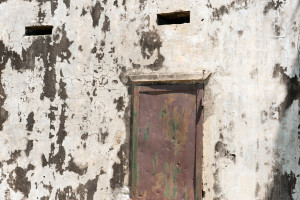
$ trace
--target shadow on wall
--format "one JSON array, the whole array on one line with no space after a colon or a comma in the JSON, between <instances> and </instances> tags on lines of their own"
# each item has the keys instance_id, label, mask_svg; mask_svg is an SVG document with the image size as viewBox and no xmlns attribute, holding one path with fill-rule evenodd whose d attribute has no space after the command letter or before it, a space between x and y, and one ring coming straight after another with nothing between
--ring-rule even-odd
<instances>
[{"instance_id":1,"label":"shadow on wall","mask_svg":"<svg viewBox=\"0 0 300 200\"><path fill-rule=\"evenodd\" d=\"M280 127L277 133L277 137L274 150L275 154L275 164L272 171L271 178L272 182L266 189L267 192L265 200L296 200L300 198L300 194L295 194L300 190L295 187L300 185L300 122L299 124L300 116L300 79L299 75L300 63L300 35L298 35L297 54L297 58L292 68L290 75L287 75L287 68L280 65L279 63L275 64L273 74L273 78L280 77L281 81L286 87L286 96L283 102L279 106L277 110L279 114ZM292 20L295 20L296 13L299 9L299 2L297 8L292 16ZM259 191L259 185L257 189Z\"/></svg>"}]
</instances>

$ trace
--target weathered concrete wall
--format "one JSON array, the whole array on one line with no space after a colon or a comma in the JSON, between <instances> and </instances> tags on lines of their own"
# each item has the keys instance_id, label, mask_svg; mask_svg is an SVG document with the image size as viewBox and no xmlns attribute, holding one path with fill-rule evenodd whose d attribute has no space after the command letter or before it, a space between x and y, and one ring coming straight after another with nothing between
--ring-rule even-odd
<instances>
[{"instance_id":1,"label":"weathered concrete wall","mask_svg":"<svg viewBox=\"0 0 300 200\"><path fill-rule=\"evenodd\" d=\"M299 48L300 8L298 0L265 0L261 1L243 0L209 0L205 1L193 0L154 1L136 0L94 1L46 0L0 0L0 147L0 199L108 199L128 199L130 112L130 88L127 75L141 73L148 74L193 73L207 71L212 73L205 88L205 99L203 191L204 199L211 200L300 200L300 130ZM156 26L156 13L191 10L191 24ZM25 25L54 25L53 36L24 37Z\"/></svg>"}]
</instances>

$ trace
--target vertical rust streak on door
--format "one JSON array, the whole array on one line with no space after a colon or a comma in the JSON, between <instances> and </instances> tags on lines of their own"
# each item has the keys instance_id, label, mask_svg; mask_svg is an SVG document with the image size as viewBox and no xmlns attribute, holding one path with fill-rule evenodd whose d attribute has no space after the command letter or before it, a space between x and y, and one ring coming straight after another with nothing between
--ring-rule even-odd
<instances>
[{"instance_id":1,"label":"vertical rust streak on door","mask_svg":"<svg viewBox=\"0 0 300 200\"><path fill-rule=\"evenodd\" d=\"M202 188L201 166L202 146L200 147L203 134L198 132L198 130L202 131L201 126L197 125L203 121L198 120L199 109L198 96L202 92L203 86L199 90L198 85L157 85L153 86L136 86L134 90L133 135L132 160L132 199L172 200L179 199L200 199Z\"/></svg>"}]
</instances>

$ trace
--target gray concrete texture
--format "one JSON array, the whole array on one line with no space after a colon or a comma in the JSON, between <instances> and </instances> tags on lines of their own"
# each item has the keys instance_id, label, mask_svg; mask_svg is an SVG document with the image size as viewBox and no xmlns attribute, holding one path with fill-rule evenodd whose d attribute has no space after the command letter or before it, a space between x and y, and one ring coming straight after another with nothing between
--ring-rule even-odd
<instances>
[{"instance_id":1,"label":"gray concrete texture","mask_svg":"<svg viewBox=\"0 0 300 200\"><path fill-rule=\"evenodd\" d=\"M205 84L203 179L203 200L300 200L300 127L299 50L300 8L298 0L203 0L148 1L144 0L90 0L0 0L0 199L7 200L41 199L118 200L130 198L129 175L129 148L130 134L131 88L128 76L140 74L147 75L196 74L211 73ZM156 22L157 13L173 12L180 10L190 11L190 23L158 26ZM25 36L25 26L50 25L54 27L51 36Z\"/></svg>"}]
</instances>

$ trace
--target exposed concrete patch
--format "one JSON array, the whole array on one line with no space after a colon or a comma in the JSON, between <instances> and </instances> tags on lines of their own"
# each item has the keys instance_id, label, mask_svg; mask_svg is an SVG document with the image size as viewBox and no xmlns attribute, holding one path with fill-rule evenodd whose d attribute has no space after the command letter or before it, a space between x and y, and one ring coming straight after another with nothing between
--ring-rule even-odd
<instances>
[{"instance_id":1,"label":"exposed concrete patch","mask_svg":"<svg viewBox=\"0 0 300 200\"><path fill-rule=\"evenodd\" d=\"M33 112L29 113L29 114L27 118L27 121L26 128L28 131L32 131L33 129L34 124L35 122L34 117L34 113Z\"/></svg>"},{"instance_id":2,"label":"exposed concrete patch","mask_svg":"<svg viewBox=\"0 0 300 200\"><path fill-rule=\"evenodd\" d=\"M55 200L73 199L76 199L76 195L73 191L72 187L70 186L67 187L62 190L58 189L55 196Z\"/></svg>"},{"instance_id":3,"label":"exposed concrete patch","mask_svg":"<svg viewBox=\"0 0 300 200\"><path fill-rule=\"evenodd\" d=\"M5 191L5 195L4 196L5 200L11 200L10 189L6 189Z\"/></svg>"},{"instance_id":4,"label":"exposed concrete patch","mask_svg":"<svg viewBox=\"0 0 300 200\"><path fill-rule=\"evenodd\" d=\"M276 198L277 193L286 194L281 198L299 199L299 151L300 126L296 128L297 116L298 84L295 79L299 79L296 62L299 15L296 0L290 2L270 0L263 2L245 0L194 2L181 1L165 2L113 0L98 1L42 0L4 1L0 5L0 80L0 146L4 149L0 153L0 192L0 199L43 199L110 199L130 199L128 185L130 150L131 89L128 80L128 74L151 75L161 74L174 75L192 74L196 76L203 70L214 72L205 87L204 120L203 200L259 199ZM191 24L156 27L156 14L160 12L172 12L180 9L191 11ZM24 26L53 25L53 34L49 36L24 37ZM273 152L285 159L275 181L282 189L274 188L270 180L273 163L280 159ZM24 172L22 188L13 186L15 171ZM36 167L27 172L28 162ZM279 121L279 112L285 112L283 120ZM281 62L278 72L271 68ZM285 92L290 94L282 106L278 106L285 100Z\"/></svg>"},{"instance_id":5,"label":"exposed concrete patch","mask_svg":"<svg viewBox=\"0 0 300 200\"><path fill-rule=\"evenodd\" d=\"M263 13L265 15L269 13L269 11L273 9L273 10L277 10L287 1L285 0L273 0L269 2L265 5Z\"/></svg>"},{"instance_id":6,"label":"exposed concrete patch","mask_svg":"<svg viewBox=\"0 0 300 200\"><path fill-rule=\"evenodd\" d=\"M70 0L63 0L63 1L67 8L70 8Z\"/></svg>"},{"instance_id":7,"label":"exposed concrete patch","mask_svg":"<svg viewBox=\"0 0 300 200\"><path fill-rule=\"evenodd\" d=\"M119 76L119 80L123 83L121 84L128 85L128 81L129 81L128 79L126 67L121 65L119 65L118 68Z\"/></svg>"},{"instance_id":8,"label":"exposed concrete patch","mask_svg":"<svg viewBox=\"0 0 300 200\"><path fill-rule=\"evenodd\" d=\"M280 115L280 120L283 118L284 114L289 107L290 107L294 100L300 100L300 83L297 76L290 77L286 74L284 69L281 65L277 63L274 67L273 78L275 78L280 77L282 82L282 83L286 85L287 94L284 100L280 105L280 111L279 109Z\"/></svg>"},{"instance_id":9,"label":"exposed concrete patch","mask_svg":"<svg viewBox=\"0 0 300 200\"><path fill-rule=\"evenodd\" d=\"M139 64L132 63L132 65L134 69L138 69L141 68L141 65Z\"/></svg>"},{"instance_id":10,"label":"exposed concrete patch","mask_svg":"<svg viewBox=\"0 0 300 200\"><path fill-rule=\"evenodd\" d=\"M118 112L125 110L124 109L125 104L124 101L123 97L122 96L117 99L114 99L114 103L116 104L116 108Z\"/></svg>"},{"instance_id":11,"label":"exposed concrete patch","mask_svg":"<svg viewBox=\"0 0 300 200\"><path fill-rule=\"evenodd\" d=\"M77 189L78 193L79 193L81 198L82 198L83 200L86 195L86 200L92 200L94 199L94 195L97 189L99 175L98 174L95 178L95 179L88 180L83 186L81 183Z\"/></svg>"},{"instance_id":12,"label":"exposed concrete patch","mask_svg":"<svg viewBox=\"0 0 300 200\"><path fill-rule=\"evenodd\" d=\"M4 130L3 129L3 123L7 120L8 116L8 113L3 107L6 97L3 86L2 85L2 72L5 68L6 63L7 63L9 58L10 58L12 66L14 66L18 65L20 58L15 52L11 51L4 45L3 41L0 40L0 81L0 131Z\"/></svg>"},{"instance_id":13,"label":"exposed concrete patch","mask_svg":"<svg viewBox=\"0 0 300 200\"><path fill-rule=\"evenodd\" d=\"M12 68L13 68L21 72L22 70L27 69L31 69L31 71L34 67L34 65L25 65L22 63L22 59L23 59L24 61L26 56L22 53L23 54L23 58L18 54L14 51L11 50L7 47L5 45L3 42L3 41L0 40L0 55L2 55L0 59L0 67L1 71L5 69L5 66L10 59Z\"/></svg>"},{"instance_id":14,"label":"exposed concrete patch","mask_svg":"<svg viewBox=\"0 0 300 200\"><path fill-rule=\"evenodd\" d=\"M88 133L85 133L81 135L81 138L82 140L86 140L88 137Z\"/></svg>"},{"instance_id":15,"label":"exposed concrete patch","mask_svg":"<svg viewBox=\"0 0 300 200\"><path fill-rule=\"evenodd\" d=\"M274 25L275 33L277 36L280 36L281 31L281 27L277 24Z\"/></svg>"},{"instance_id":16,"label":"exposed concrete patch","mask_svg":"<svg viewBox=\"0 0 300 200\"><path fill-rule=\"evenodd\" d=\"M240 38L243 34L243 30L239 30L238 33L238 34Z\"/></svg>"},{"instance_id":17,"label":"exposed concrete patch","mask_svg":"<svg viewBox=\"0 0 300 200\"><path fill-rule=\"evenodd\" d=\"M117 188L122 188L124 185L124 180L128 166L127 160L126 158L128 154L126 149L127 145L125 144L123 145L121 145L120 149L117 155L120 160L120 163L114 163L113 168L113 177L110 181L110 185L113 190L114 190Z\"/></svg>"},{"instance_id":18,"label":"exposed concrete patch","mask_svg":"<svg viewBox=\"0 0 300 200\"><path fill-rule=\"evenodd\" d=\"M110 31L110 20L108 16L105 16L105 18L103 24L102 31L105 33L109 31Z\"/></svg>"},{"instance_id":19,"label":"exposed concrete patch","mask_svg":"<svg viewBox=\"0 0 300 200\"><path fill-rule=\"evenodd\" d=\"M142 32L141 35L140 44L141 48L141 52L144 59L149 59L153 56L156 51L157 55L157 58L153 64L147 65L145 67L155 71L159 70L163 65L163 63L165 59L161 53L160 54L160 49L162 46L162 42L161 42L159 34L155 31L151 31L147 32Z\"/></svg>"},{"instance_id":20,"label":"exposed concrete patch","mask_svg":"<svg viewBox=\"0 0 300 200\"><path fill-rule=\"evenodd\" d=\"M102 7L100 2L98 0L93 8L92 7L91 14L93 22L93 26L94 28L99 25L100 15L101 17L101 12L104 11L104 8Z\"/></svg>"},{"instance_id":21,"label":"exposed concrete patch","mask_svg":"<svg viewBox=\"0 0 300 200\"><path fill-rule=\"evenodd\" d=\"M139 8L140 10L144 10L145 8L145 2L147 2L147 0L139 0L139 5L140 3Z\"/></svg>"},{"instance_id":22,"label":"exposed concrete patch","mask_svg":"<svg viewBox=\"0 0 300 200\"><path fill-rule=\"evenodd\" d=\"M4 130L3 129L3 123L7 120L8 116L8 113L4 108L0 107L0 131Z\"/></svg>"},{"instance_id":23,"label":"exposed concrete patch","mask_svg":"<svg viewBox=\"0 0 300 200\"><path fill-rule=\"evenodd\" d=\"M68 97L66 90L66 84L67 83L63 82L63 77L64 77L61 69L60 74L60 75L62 78L60 79L59 86L58 96L63 100L66 100Z\"/></svg>"},{"instance_id":24,"label":"exposed concrete patch","mask_svg":"<svg viewBox=\"0 0 300 200\"><path fill-rule=\"evenodd\" d=\"M11 159L7 160L7 164L9 165L13 163L16 163L17 159L21 156L21 150L16 150L10 154L10 158Z\"/></svg>"},{"instance_id":25,"label":"exposed concrete patch","mask_svg":"<svg viewBox=\"0 0 300 200\"><path fill-rule=\"evenodd\" d=\"M39 23L43 23L45 19L46 15L46 11L42 10L41 5L44 3L40 2L39 7L40 5L39 10L38 17L38 21Z\"/></svg>"},{"instance_id":26,"label":"exposed concrete patch","mask_svg":"<svg viewBox=\"0 0 300 200\"><path fill-rule=\"evenodd\" d=\"M228 8L224 5L221 6L221 7L217 9L218 8L214 8L213 14L211 15L213 15L213 19L216 20L220 20L221 18L224 14L228 14L229 12Z\"/></svg>"},{"instance_id":27,"label":"exposed concrete patch","mask_svg":"<svg viewBox=\"0 0 300 200\"><path fill-rule=\"evenodd\" d=\"M50 165L54 164L55 166L56 171L60 173L61 174L63 174L64 171L63 166L65 159L66 154L65 151L64 147L60 146L59 145L58 152L54 155L55 146L54 148L54 143L52 143L51 146L51 152L50 152L48 161L46 160L44 155L43 154L42 161L42 166Z\"/></svg>"},{"instance_id":28,"label":"exposed concrete patch","mask_svg":"<svg viewBox=\"0 0 300 200\"><path fill-rule=\"evenodd\" d=\"M67 60L71 57L71 52L67 49L71 46L72 42L66 37L66 33L65 26L62 27L62 29L58 28L57 29L56 37L61 34L61 38L59 42L51 45L51 37L40 37L32 42L31 46L27 50L23 49L22 52L22 57L15 52L10 50L4 45L2 41L0 41L0 54L3 55L0 63L1 65L1 69L5 69L4 68L9 58L10 59L12 67L20 72L28 69L33 70L35 65L35 57L42 59L44 64L45 70L44 81L45 85L44 88L44 92L41 96L42 100L44 96L45 96L53 100L56 92L55 87L56 77L54 68L58 57L60 57L62 61ZM49 55L44 53L42 52L49 52Z\"/></svg>"},{"instance_id":29,"label":"exposed concrete patch","mask_svg":"<svg viewBox=\"0 0 300 200\"><path fill-rule=\"evenodd\" d=\"M33 148L33 140L28 140L27 145L25 151L26 156L28 157L30 153Z\"/></svg>"},{"instance_id":30,"label":"exposed concrete patch","mask_svg":"<svg viewBox=\"0 0 300 200\"><path fill-rule=\"evenodd\" d=\"M67 136L67 132L65 130L65 122L67 118L66 113L65 115L67 106L66 103L63 103L61 107L61 114L59 120L60 120L59 129L56 135L57 137L58 151L54 156L55 145L53 142L51 145L51 151L47 162L45 155L42 155L42 165L44 168L47 164L48 165L54 164L57 171L58 172L62 175L64 171L63 167L66 155L65 149L63 146L63 142L66 136Z\"/></svg>"},{"instance_id":31,"label":"exposed concrete patch","mask_svg":"<svg viewBox=\"0 0 300 200\"><path fill-rule=\"evenodd\" d=\"M105 131L101 129L100 130L101 140L102 144L105 144L106 139L109 134L109 133L106 129Z\"/></svg>"},{"instance_id":32,"label":"exposed concrete patch","mask_svg":"<svg viewBox=\"0 0 300 200\"><path fill-rule=\"evenodd\" d=\"M54 127L53 123L56 119L55 111L59 110L58 109L58 107L50 106L50 114L49 112L48 117L50 120L50 129L55 130L55 125ZM49 138L52 138L53 136L53 134L52 136L50 132Z\"/></svg>"},{"instance_id":33,"label":"exposed concrete patch","mask_svg":"<svg viewBox=\"0 0 300 200\"><path fill-rule=\"evenodd\" d=\"M96 54L95 55L99 62L101 62L101 60L102 60L104 56L103 49L101 48L100 47L98 51L97 47L94 47L91 51L92 54Z\"/></svg>"},{"instance_id":34,"label":"exposed concrete patch","mask_svg":"<svg viewBox=\"0 0 300 200\"><path fill-rule=\"evenodd\" d=\"M57 144L62 145L63 141L67 135L67 132L65 130L65 123L67 118L66 114L67 104L65 103L63 103L61 107L61 114L59 120L60 120L59 129L57 133Z\"/></svg>"},{"instance_id":35,"label":"exposed concrete patch","mask_svg":"<svg viewBox=\"0 0 300 200\"><path fill-rule=\"evenodd\" d=\"M76 165L75 161L74 163L74 159L72 156L71 158L68 164L69 164L67 168L66 169L66 170L71 171L82 176L83 175L87 172L88 167L82 167L82 168Z\"/></svg>"},{"instance_id":36,"label":"exposed concrete patch","mask_svg":"<svg viewBox=\"0 0 300 200\"><path fill-rule=\"evenodd\" d=\"M236 10L246 9L248 8L248 4L247 0L240 0L236 1L233 1L229 4L220 6L219 8L213 8L212 17L212 21L220 21L225 14L227 14L228 15L231 9ZM210 8L212 8L213 7L209 4L210 5L206 5Z\"/></svg>"},{"instance_id":37,"label":"exposed concrete patch","mask_svg":"<svg viewBox=\"0 0 300 200\"><path fill-rule=\"evenodd\" d=\"M35 167L33 165L29 164L27 167L27 169L24 169L20 167L16 167L14 171L10 173L9 178L7 181L7 182L11 188L15 191L19 191L24 194L25 197L28 197L29 194L31 189L31 184L26 175L28 171L33 170L34 170Z\"/></svg>"},{"instance_id":38,"label":"exposed concrete patch","mask_svg":"<svg viewBox=\"0 0 300 200\"><path fill-rule=\"evenodd\" d=\"M227 148L227 145L222 142L223 141L218 141L215 146L215 150L217 159L219 158L223 158L225 157L231 160L235 163L236 161L236 155L232 153L231 154Z\"/></svg>"},{"instance_id":39,"label":"exposed concrete patch","mask_svg":"<svg viewBox=\"0 0 300 200\"><path fill-rule=\"evenodd\" d=\"M81 16L85 16L87 13L88 12L84 9L86 8L82 8Z\"/></svg>"},{"instance_id":40,"label":"exposed concrete patch","mask_svg":"<svg viewBox=\"0 0 300 200\"><path fill-rule=\"evenodd\" d=\"M296 191L294 191L296 183L297 180L295 175L293 172L287 173L288 172L283 173L281 168L277 166L276 165L273 169L272 173L273 179L271 186L268 186L267 191L268 191L267 195L265 199L268 200L268 199L273 200L284 200L282 199L289 200L294 200L293 196L291 195Z\"/></svg>"},{"instance_id":41,"label":"exposed concrete patch","mask_svg":"<svg viewBox=\"0 0 300 200\"><path fill-rule=\"evenodd\" d=\"M51 2L51 11L53 17L58 6L58 0L53 0L49 1Z\"/></svg>"}]
</instances>

